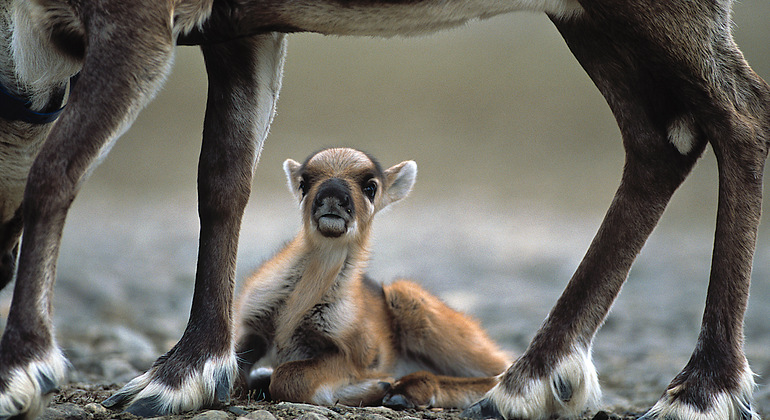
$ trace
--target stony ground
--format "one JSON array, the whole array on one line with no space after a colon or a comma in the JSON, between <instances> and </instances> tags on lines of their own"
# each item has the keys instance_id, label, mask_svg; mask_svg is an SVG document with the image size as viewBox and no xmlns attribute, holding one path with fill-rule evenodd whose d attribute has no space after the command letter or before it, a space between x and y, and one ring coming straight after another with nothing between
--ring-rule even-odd
<instances>
[{"instance_id":1,"label":"stony ground","mask_svg":"<svg viewBox=\"0 0 770 420\"><path fill-rule=\"evenodd\" d=\"M73 212L69 220L60 260L54 301L57 338L72 366L70 381L54 399L44 419L83 419L130 418L117 412L107 411L98 404L123 384L145 371L156 359L174 345L185 327L189 313L197 248L197 220L193 205L164 204L163 212L154 204L127 210L100 201L87 209ZM380 221L370 273L383 282L403 274L413 278L453 306L477 317L495 340L514 356L523 352L583 254L595 228L592 222L559 219L550 215L516 212L516 217L501 214L500 209L472 208L483 222L459 223L468 207L443 205L441 215L420 206L404 207ZM669 382L687 362L697 337L707 287L711 240L709 235L671 229L659 231L641 254L621 294L594 343L593 356L603 391L602 412L589 412L582 420L631 419L653 405ZM386 409L318 408L235 399L230 407L173 417L185 420L199 415L224 419L250 416L264 420L285 420L339 420L343 418L374 420L457 419L459 411L394 411ZM760 414L770 412L770 389L766 386L770 371L770 289L770 246L759 243L746 326L746 352L759 384L754 401ZM250 213L244 226L239 259L239 282L294 233L290 203ZM0 293L0 330L6 317L11 295L10 287Z\"/></svg>"},{"instance_id":2,"label":"stony ground","mask_svg":"<svg viewBox=\"0 0 770 420\"><path fill-rule=\"evenodd\" d=\"M190 419L202 420L316 420L452 420L461 418L460 411L439 409L423 410L409 410L397 411L384 407L349 407L343 406L323 407L306 404L281 403L254 401L247 398L234 398L230 406L213 408L185 414L165 417L174 420ZM101 406L100 402L116 390L116 386L85 384L70 384L62 389L55 397L51 405L41 416L41 420L68 419L96 420L109 419L129 420L139 418L132 415L109 410ZM635 419L642 413L618 409L610 412L604 411L593 413L586 413L582 420L626 420Z\"/></svg>"}]
</instances>

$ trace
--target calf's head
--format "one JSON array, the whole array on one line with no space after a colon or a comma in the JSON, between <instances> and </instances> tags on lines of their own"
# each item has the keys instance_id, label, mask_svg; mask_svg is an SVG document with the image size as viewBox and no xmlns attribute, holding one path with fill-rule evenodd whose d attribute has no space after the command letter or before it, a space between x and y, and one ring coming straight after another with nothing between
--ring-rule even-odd
<instances>
[{"instance_id":1,"label":"calf's head","mask_svg":"<svg viewBox=\"0 0 770 420\"><path fill-rule=\"evenodd\" d=\"M355 239L367 234L373 217L378 211L407 196L415 182L417 167L415 161L406 161L385 170L381 168L378 162L368 155L357 150L346 148L332 148L323 150L312 155L302 164L289 158L284 163L284 168L290 189L300 202L303 216L303 227L305 232L316 239Z\"/></svg>"}]
</instances>

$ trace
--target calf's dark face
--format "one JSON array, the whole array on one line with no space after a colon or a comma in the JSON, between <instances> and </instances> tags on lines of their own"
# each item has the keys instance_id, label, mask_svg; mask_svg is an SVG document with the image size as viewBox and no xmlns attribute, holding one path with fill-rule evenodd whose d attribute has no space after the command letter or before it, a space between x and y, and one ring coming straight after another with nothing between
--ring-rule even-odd
<instances>
[{"instance_id":1,"label":"calf's dark face","mask_svg":"<svg viewBox=\"0 0 770 420\"><path fill-rule=\"evenodd\" d=\"M413 186L416 175L416 164L412 161L403 162L383 171L377 162L365 154L356 150L344 148L323 150L311 156L302 164L290 159L283 162L290 189L300 202L303 216L303 227L306 232L326 239L347 238L355 238L368 230L374 214L390 204L407 196Z\"/></svg>"}]
</instances>

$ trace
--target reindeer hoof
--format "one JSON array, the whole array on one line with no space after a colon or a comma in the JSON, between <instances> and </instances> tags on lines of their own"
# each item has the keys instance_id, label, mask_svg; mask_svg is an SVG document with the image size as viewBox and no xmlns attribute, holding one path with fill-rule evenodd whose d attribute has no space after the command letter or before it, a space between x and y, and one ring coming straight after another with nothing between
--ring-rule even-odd
<instances>
[{"instance_id":1,"label":"reindeer hoof","mask_svg":"<svg viewBox=\"0 0 770 420\"><path fill-rule=\"evenodd\" d=\"M485 398L467 407L460 415L461 417L480 420L487 419L502 419L504 418L493 402L489 398Z\"/></svg>"},{"instance_id":2,"label":"reindeer hoof","mask_svg":"<svg viewBox=\"0 0 770 420\"><path fill-rule=\"evenodd\" d=\"M757 420L761 419L752 406L752 393L755 387L753 374L746 364L739 378L737 389L730 391L726 390L714 391L715 387L696 382L684 381L675 385L671 385L661 399L643 416L638 420L675 420L696 418L707 420L735 419L740 420ZM696 398L700 398L710 403L705 404L696 402ZM697 392L687 392L695 388ZM706 391L708 388L711 392Z\"/></svg>"},{"instance_id":3,"label":"reindeer hoof","mask_svg":"<svg viewBox=\"0 0 770 420\"><path fill-rule=\"evenodd\" d=\"M116 408L121 406L132 396L129 394L124 392L125 387L102 402L101 405L107 408Z\"/></svg>"},{"instance_id":4,"label":"reindeer hoof","mask_svg":"<svg viewBox=\"0 0 770 420\"><path fill-rule=\"evenodd\" d=\"M136 400L123 411L123 412L146 418L163 416L169 414L162 409L162 403L158 397L149 397Z\"/></svg>"},{"instance_id":5,"label":"reindeer hoof","mask_svg":"<svg viewBox=\"0 0 770 420\"><path fill-rule=\"evenodd\" d=\"M399 394L394 394L390 395L386 395L383 399L383 406L393 409L397 410L410 409L415 408L415 405L410 401L403 395Z\"/></svg>"},{"instance_id":6,"label":"reindeer hoof","mask_svg":"<svg viewBox=\"0 0 770 420\"><path fill-rule=\"evenodd\" d=\"M132 414L136 416L148 418L151 417L157 417L170 414L163 409L163 402L159 396L151 396L153 397L138 398L125 408L124 412ZM121 407L130 401L136 394L125 387L115 394L102 402L102 405L107 408L117 408Z\"/></svg>"},{"instance_id":7,"label":"reindeer hoof","mask_svg":"<svg viewBox=\"0 0 770 420\"><path fill-rule=\"evenodd\" d=\"M589 349L575 348L553 366L549 374L541 377L532 377L527 373L533 371L528 365L528 359L523 358L516 362L501 378L500 383L490 390L485 397L500 413L505 418L519 418L546 419L555 416L575 418L598 405L601 395L596 371L591 360Z\"/></svg>"},{"instance_id":8,"label":"reindeer hoof","mask_svg":"<svg viewBox=\"0 0 770 420\"><path fill-rule=\"evenodd\" d=\"M229 403L232 383L237 371L237 366L234 355L217 358L211 358L197 366L188 366L190 359L182 357L176 358L173 350L163 357L147 372L134 379L113 395L101 403L104 407L113 409L126 406L125 412L143 417L154 417L196 410L204 407ZM169 376L175 373L179 376Z\"/></svg>"},{"instance_id":9,"label":"reindeer hoof","mask_svg":"<svg viewBox=\"0 0 770 420\"><path fill-rule=\"evenodd\" d=\"M256 392L257 398L263 399L268 401L272 399L269 390L273 369L268 367L260 367L253 370L249 373L247 381L248 389Z\"/></svg>"},{"instance_id":10,"label":"reindeer hoof","mask_svg":"<svg viewBox=\"0 0 770 420\"><path fill-rule=\"evenodd\" d=\"M45 356L38 356L35 360L24 365L10 368L4 367L0 369L0 419L11 418L35 418L46 406L51 397L58 389L58 384L65 382L68 363L60 350L55 348Z\"/></svg>"}]
</instances>

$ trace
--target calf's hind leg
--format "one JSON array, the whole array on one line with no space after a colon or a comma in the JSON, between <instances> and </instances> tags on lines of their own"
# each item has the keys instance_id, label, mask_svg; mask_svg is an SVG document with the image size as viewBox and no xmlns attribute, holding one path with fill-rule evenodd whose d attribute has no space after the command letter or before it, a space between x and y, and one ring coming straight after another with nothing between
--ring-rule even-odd
<instances>
[{"instance_id":1,"label":"calf's hind leg","mask_svg":"<svg viewBox=\"0 0 770 420\"><path fill-rule=\"evenodd\" d=\"M509 359L488 336L478 323L466 315L454 310L413 282L402 280L383 287L386 305L391 315L400 358L422 365L427 370L410 374L396 381L384 401L385 405L401 407L428 406L456 408L466 406L479 398L498 382L495 376L503 372L509 363Z\"/></svg>"},{"instance_id":2,"label":"calf's hind leg","mask_svg":"<svg viewBox=\"0 0 770 420\"><path fill-rule=\"evenodd\" d=\"M508 357L488 336L478 322L466 315L451 308L417 284L410 281L400 280L383 287L387 307L393 319L393 324L399 344L399 350L404 357L411 357L430 366L431 370L438 374L469 377L474 376L493 376L503 372L509 362Z\"/></svg>"},{"instance_id":3,"label":"calf's hind leg","mask_svg":"<svg viewBox=\"0 0 770 420\"><path fill-rule=\"evenodd\" d=\"M270 380L269 391L272 398L279 401L306 402L322 405L333 405L338 403L350 406L371 406L380 404L389 386L389 378L374 371L361 371L355 368L345 355L329 353L308 359L287 362L282 364L275 369Z\"/></svg>"}]
</instances>

